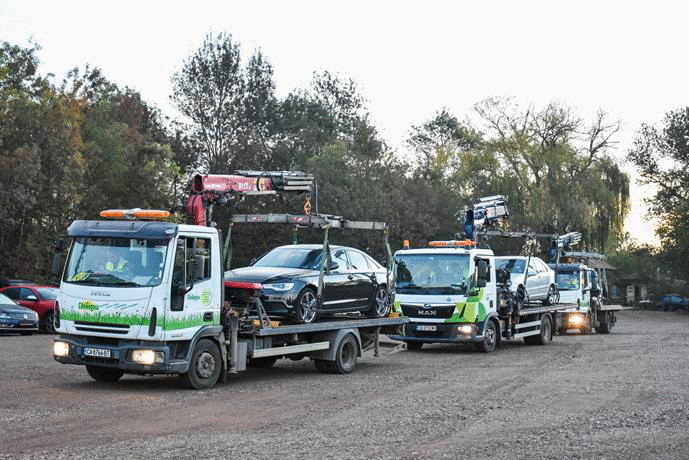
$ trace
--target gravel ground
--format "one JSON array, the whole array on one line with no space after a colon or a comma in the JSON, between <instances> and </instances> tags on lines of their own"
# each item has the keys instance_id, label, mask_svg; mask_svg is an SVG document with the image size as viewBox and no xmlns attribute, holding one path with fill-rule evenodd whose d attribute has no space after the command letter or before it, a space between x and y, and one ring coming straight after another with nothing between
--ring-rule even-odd
<instances>
[{"instance_id":1,"label":"gravel ground","mask_svg":"<svg viewBox=\"0 0 689 460\"><path fill-rule=\"evenodd\" d=\"M352 375L317 374L311 361L280 360L274 369L250 371L229 377L229 382L204 391L182 390L174 377L125 376L115 384L94 383L82 367L58 364L51 359L52 335L37 334L32 336L0 335L0 458L141 458L174 459L222 458L339 459L538 458L689 459L689 313L629 310L621 312L611 335L558 336L547 346L527 346L521 341L506 341L492 354L477 353L472 346L431 345L418 352L384 352L377 358L367 351Z\"/></svg>"}]
</instances>

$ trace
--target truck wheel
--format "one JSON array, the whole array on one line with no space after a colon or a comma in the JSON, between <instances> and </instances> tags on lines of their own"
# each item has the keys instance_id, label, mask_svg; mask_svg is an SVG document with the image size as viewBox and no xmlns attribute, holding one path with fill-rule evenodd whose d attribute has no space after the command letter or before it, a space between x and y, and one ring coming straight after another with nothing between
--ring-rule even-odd
<instances>
[{"instance_id":1,"label":"truck wheel","mask_svg":"<svg viewBox=\"0 0 689 460\"><path fill-rule=\"evenodd\" d=\"M597 331L603 334L608 334L610 333L613 326L612 315L609 311L605 311L603 315L602 321L600 321L600 327Z\"/></svg>"},{"instance_id":2,"label":"truck wheel","mask_svg":"<svg viewBox=\"0 0 689 460\"><path fill-rule=\"evenodd\" d=\"M268 356L270 357L253 358L248 360L247 364L249 367L260 368L271 368L276 362L278 358L275 356Z\"/></svg>"},{"instance_id":3,"label":"truck wheel","mask_svg":"<svg viewBox=\"0 0 689 460\"><path fill-rule=\"evenodd\" d=\"M215 343L205 339L198 342L193 352L188 371L180 375L181 384L188 388L197 390L210 388L216 384L222 370L221 355L220 351Z\"/></svg>"},{"instance_id":4,"label":"truck wheel","mask_svg":"<svg viewBox=\"0 0 689 460\"><path fill-rule=\"evenodd\" d=\"M545 300L544 301L544 305L549 306L554 304L558 302L559 300L559 296L557 291L554 285L550 285L547 296Z\"/></svg>"},{"instance_id":5,"label":"truck wheel","mask_svg":"<svg viewBox=\"0 0 689 460\"><path fill-rule=\"evenodd\" d=\"M525 343L532 345L546 345L552 338L552 325L550 317L547 315L542 318L540 329L540 334L538 335L528 336L524 338Z\"/></svg>"},{"instance_id":6,"label":"truck wheel","mask_svg":"<svg viewBox=\"0 0 689 460\"><path fill-rule=\"evenodd\" d=\"M383 286L379 286L376 291L375 296L373 300L373 304L369 312L370 316L378 318L385 317L390 313L390 298L388 294L387 289Z\"/></svg>"},{"instance_id":7,"label":"truck wheel","mask_svg":"<svg viewBox=\"0 0 689 460\"><path fill-rule=\"evenodd\" d=\"M484 353L489 353L494 351L497 345L498 337L497 327L493 321L488 321L485 331L484 336L484 340L481 342L477 342L476 346L478 350Z\"/></svg>"},{"instance_id":8,"label":"truck wheel","mask_svg":"<svg viewBox=\"0 0 689 460\"><path fill-rule=\"evenodd\" d=\"M310 288L305 288L298 296L294 306L295 307L294 318L297 323L313 323L316 321L318 314L317 308L318 304L315 292Z\"/></svg>"},{"instance_id":9,"label":"truck wheel","mask_svg":"<svg viewBox=\"0 0 689 460\"><path fill-rule=\"evenodd\" d=\"M51 310L46 313L46 314L43 321L43 330L46 332L50 333L54 333L55 332L54 321L54 312Z\"/></svg>"},{"instance_id":10,"label":"truck wheel","mask_svg":"<svg viewBox=\"0 0 689 460\"><path fill-rule=\"evenodd\" d=\"M409 341L405 342L407 350L412 351L416 351L421 350L422 346L423 346L423 342L413 341Z\"/></svg>"},{"instance_id":11,"label":"truck wheel","mask_svg":"<svg viewBox=\"0 0 689 460\"><path fill-rule=\"evenodd\" d=\"M115 382L125 373L118 369L95 366L87 365L86 369L89 375L95 380L99 382Z\"/></svg>"},{"instance_id":12,"label":"truck wheel","mask_svg":"<svg viewBox=\"0 0 689 460\"><path fill-rule=\"evenodd\" d=\"M340 342L337 347L335 358L335 361L331 364L334 373L344 374L352 372L355 368L358 355L358 344L356 338L351 334L347 334Z\"/></svg>"}]
</instances>

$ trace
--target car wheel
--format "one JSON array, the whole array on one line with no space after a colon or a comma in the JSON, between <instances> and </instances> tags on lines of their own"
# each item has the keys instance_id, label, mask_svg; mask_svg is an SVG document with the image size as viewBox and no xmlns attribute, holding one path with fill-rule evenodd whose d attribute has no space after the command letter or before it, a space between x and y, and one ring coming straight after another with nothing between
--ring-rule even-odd
<instances>
[{"instance_id":1,"label":"car wheel","mask_svg":"<svg viewBox=\"0 0 689 460\"><path fill-rule=\"evenodd\" d=\"M515 298L518 311L519 310L523 308L526 302L526 292L524 286L520 285L517 289L515 296Z\"/></svg>"},{"instance_id":2,"label":"car wheel","mask_svg":"<svg viewBox=\"0 0 689 460\"><path fill-rule=\"evenodd\" d=\"M115 382L125 373L118 369L95 366L87 365L86 369L88 373L95 381L102 382Z\"/></svg>"},{"instance_id":3,"label":"car wheel","mask_svg":"<svg viewBox=\"0 0 689 460\"><path fill-rule=\"evenodd\" d=\"M546 299L544 301L544 305L549 306L554 304L558 302L559 300L559 294L556 289L555 285L550 285L547 295Z\"/></svg>"},{"instance_id":4,"label":"car wheel","mask_svg":"<svg viewBox=\"0 0 689 460\"><path fill-rule=\"evenodd\" d=\"M209 340L204 339L199 341L194 349L188 371L180 375L181 384L188 388L200 390L210 388L215 385L220 375L222 369L221 356L220 351L215 343Z\"/></svg>"},{"instance_id":5,"label":"car wheel","mask_svg":"<svg viewBox=\"0 0 689 460\"><path fill-rule=\"evenodd\" d=\"M54 313L52 310L47 312L44 318L43 323L43 327L44 331L50 333L54 333L55 331L54 320Z\"/></svg>"},{"instance_id":6,"label":"car wheel","mask_svg":"<svg viewBox=\"0 0 689 460\"><path fill-rule=\"evenodd\" d=\"M371 315L378 318L385 317L390 313L390 298L388 294L387 289L383 286L379 286L376 290L375 296L373 300L373 304L370 310Z\"/></svg>"},{"instance_id":7,"label":"car wheel","mask_svg":"<svg viewBox=\"0 0 689 460\"><path fill-rule=\"evenodd\" d=\"M318 314L318 304L315 292L310 288L304 288L299 295L294 306L295 307L294 316L295 321L299 323L312 323L316 321Z\"/></svg>"}]
</instances>

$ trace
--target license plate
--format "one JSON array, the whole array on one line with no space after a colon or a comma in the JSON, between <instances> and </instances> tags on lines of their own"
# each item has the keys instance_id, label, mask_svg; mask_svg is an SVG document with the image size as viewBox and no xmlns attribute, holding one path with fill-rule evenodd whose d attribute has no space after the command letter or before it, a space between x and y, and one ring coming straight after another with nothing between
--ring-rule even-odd
<instances>
[{"instance_id":1,"label":"license plate","mask_svg":"<svg viewBox=\"0 0 689 460\"><path fill-rule=\"evenodd\" d=\"M418 331L435 331L437 330L437 326L433 325L418 325L417 328Z\"/></svg>"},{"instance_id":2,"label":"license plate","mask_svg":"<svg viewBox=\"0 0 689 460\"><path fill-rule=\"evenodd\" d=\"M106 358L110 358L111 356L111 350L107 349L89 348L84 348L83 353L84 356L88 356Z\"/></svg>"}]
</instances>

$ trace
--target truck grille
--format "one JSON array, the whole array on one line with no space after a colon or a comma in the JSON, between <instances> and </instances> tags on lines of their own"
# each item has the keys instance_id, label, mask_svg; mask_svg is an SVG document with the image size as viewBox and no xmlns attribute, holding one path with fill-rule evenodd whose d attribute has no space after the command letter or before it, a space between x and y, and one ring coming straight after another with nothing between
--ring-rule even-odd
<instances>
[{"instance_id":1,"label":"truck grille","mask_svg":"<svg viewBox=\"0 0 689 460\"><path fill-rule=\"evenodd\" d=\"M425 307L420 305L408 305L402 304L401 307L404 316L418 318L416 317L431 318L450 318L455 310L455 304Z\"/></svg>"}]
</instances>

